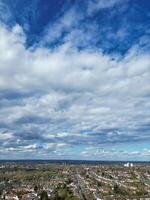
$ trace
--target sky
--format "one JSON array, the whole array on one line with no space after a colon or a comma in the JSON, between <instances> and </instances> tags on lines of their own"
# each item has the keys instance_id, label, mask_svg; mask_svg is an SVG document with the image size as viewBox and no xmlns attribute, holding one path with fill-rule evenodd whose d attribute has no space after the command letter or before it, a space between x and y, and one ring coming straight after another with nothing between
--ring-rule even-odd
<instances>
[{"instance_id":1,"label":"sky","mask_svg":"<svg viewBox=\"0 0 150 200\"><path fill-rule=\"evenodd\" d=\"M0 0L0 159L65 159L98 160L119 160L150 161L150 0L144 0L24 0Z\"/></svg>"}]
</instances>

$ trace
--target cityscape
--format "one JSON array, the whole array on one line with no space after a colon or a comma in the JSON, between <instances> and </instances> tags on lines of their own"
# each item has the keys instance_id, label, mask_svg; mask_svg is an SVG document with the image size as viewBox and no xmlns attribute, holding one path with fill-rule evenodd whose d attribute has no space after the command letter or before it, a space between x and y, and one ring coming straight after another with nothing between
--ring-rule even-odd
<instances>
[{"instance_id":1,"label":"cityscape","mask_svg":"<svg viewBox=\"0 0 150 200\"><path fill-rule=\"evenodd\" d=\"M1 161L0 170L0 199L11 200L80 200L105 200L110 199L114 200L116 199L125 200L129 199L140 200L150 199L150 167L149 163L132 163L114 162L98 163L82 161L83 162L73 161L58 161L60 162L54 161L49 162L47 161L5 161L3 164Z\"/></svg>"},{"instance_id":2,"label":"cityscape","mask_svg":"<svg viewBox=\"0 0 150 200\"><path fill-rule=\"evenodd\" d=\"M0 200L150 200L150 0L0 0Z\"/></svg>"}]
</instances>

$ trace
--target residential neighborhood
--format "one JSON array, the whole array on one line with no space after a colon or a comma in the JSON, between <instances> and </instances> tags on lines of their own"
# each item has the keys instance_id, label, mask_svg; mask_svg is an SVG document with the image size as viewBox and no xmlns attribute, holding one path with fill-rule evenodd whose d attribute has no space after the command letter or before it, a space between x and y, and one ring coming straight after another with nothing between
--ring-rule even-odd
<instances>
[{"instance_id":1,"label":"residential neighborhood","mask_svg":"<svg viewBox=\"0 0 150 200\"><path fill-rule=\"evenodd\" d=\"M39 163L29 162L15 163L7 162L0 165L0 199L11 200L56 200L58 199L63 200L101 200L118 199L122 200L127 199L150 199L150 164L115 164L113 163L108 165L96 164L88 164L48 163Z\"/></svg>"}]
</instances>

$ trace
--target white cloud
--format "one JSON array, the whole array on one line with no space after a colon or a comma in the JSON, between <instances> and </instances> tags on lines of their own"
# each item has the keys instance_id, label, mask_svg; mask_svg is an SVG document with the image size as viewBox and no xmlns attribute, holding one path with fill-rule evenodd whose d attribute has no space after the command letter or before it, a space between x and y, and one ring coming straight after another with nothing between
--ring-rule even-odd
<instances>
[{"instance_id":1,"label":"white cloud","mask_svg":"<svg viewBox=\"0 0 150 200\"><path fill-rule=\"evenodd\" d=\"M39 47L33 51L26 49L24 43L26 38L20 26L16 25L11 31L2 26L0 28L0 38L1 36L0 49L1 53L0 60L0 88L2 96L2 106L0 116L0 122L6 126L13 132L15 139L24 140L35 140L46 139L53 140L46 144L46 148L62 147L66 145L83 143L87 144L92 143L121 142L127 140L141 140L149 137L148 133L141 134L142 128L150 122L149 106L150 84L150 64L147 53L141 52L140 55L138 47L132 49L121 60L117 54L113 60L110 55L106 55L101 52L92 49L82 50L78 50L67 44L62 44L57 48L47 49ZM14 97L13 102L5 97L5 91L12 92L16 91L26 95L20 98ZM0 134L0 140L9 139L14 142L10 134ZM25 147L24 151L31 147L29 143L29 146Z\"/></svg>"},{"instance_id":2,"label":"white cloud","mask_svg":"<svg viewBox=\"0 0 150 200\"><path fill-rule=\"evenodd\" d=\"M126 1L118 0L106 0L108 1L104 0L95 0L93 1L89 1L88 9L88 13L91 14L98 11L98 10L103 9L110 8L116 5L117 4L127 1L125 0Z\"/></svg>"},{"instance_id":3,"label":"white cloud","mask_svg":"<svg viewBox=\"0 0 150 200\"><path fill-rule=\"evenodd\" d=\"M42 146L44 146L44 149L55 149L55 147L58 151L58 149L62 149L62 148L67 146L67 144L65 143L48 143Z\"/></svg>"},{"instance_id":4,"label":"white cloud","mask_svg":"<svg viewBox=\"0 0 150 200\"><path fill-rule=\"evenodd\" d=\"M78 12L78 14L77 15L77 11L75 7L71 7L69 10L52 24L52 23L49 24L44 31L45 32L44 37L41 42L41 45L48 43L52 43L56 41L57 39L61 37L64 32L69 30L77 25L78 21L79 21L83 18L82 14Z\"/></svg>"},{"instance_id":5,"label":"white cloud","mask_svg":"<svg viewBox=\"0 0 150 200\"><path fill-rule=\"evenodd\" d=\"M2 132L4 133L0 133L0 139L1 141L5 141L10 139L13 138L13 134L12 133Z\"/></svg>"}]
</instances>

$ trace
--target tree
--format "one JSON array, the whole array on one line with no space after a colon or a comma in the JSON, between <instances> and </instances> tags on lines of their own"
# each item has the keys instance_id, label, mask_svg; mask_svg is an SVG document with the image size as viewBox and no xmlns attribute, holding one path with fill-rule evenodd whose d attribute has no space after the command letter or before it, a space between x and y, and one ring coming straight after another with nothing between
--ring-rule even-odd
<instances>
[{"instance_id":1,"label":"tree","mask_svg":"<svg viewBox=\"0 0 150 200\"><path fill-rule=\"evenodd\" d=\"M48 200L48 195L46 191L44 191L41 193L40 200Z\"/></svg>"},{"instance_id":2,"label":"tree","mask_svg":"<svg viewBox=\"0 0 150 200\"><path fill-rule=\"evenodd\" d=\"M100 187L102 186L102 183L101 182L97 182L97 186Z\"/></svg>"},{"instance_id":3,"label":"tree","mask_svg":"<svg viewBox=\"0 0 150 200\"><path fill-rule=\"evenodd\" d=\"M34 187L34 191L37 192L38 188L38 186L36 184Z\"/></svg>"},{"instance_id":4,"label":"tree","mask_svg":"<svg viewBox=\"0 0 150 200\"><path fill-rule=\"evenodd\" d=\"M119 192L120 194L120 190L118 185L116 183L114 186L114 193L118 194Z\"/></svg>"}]
</instances>

